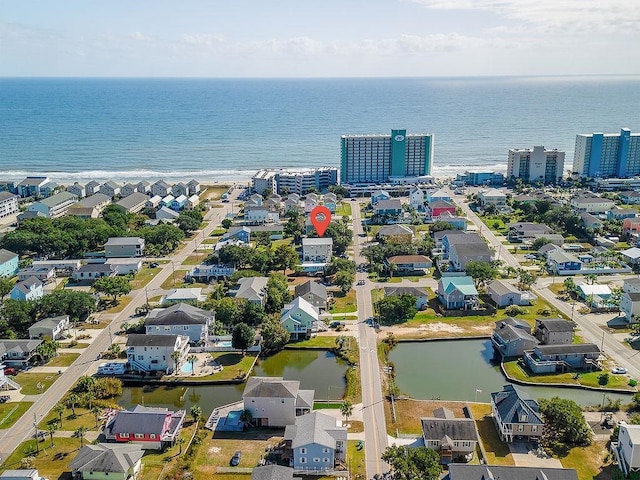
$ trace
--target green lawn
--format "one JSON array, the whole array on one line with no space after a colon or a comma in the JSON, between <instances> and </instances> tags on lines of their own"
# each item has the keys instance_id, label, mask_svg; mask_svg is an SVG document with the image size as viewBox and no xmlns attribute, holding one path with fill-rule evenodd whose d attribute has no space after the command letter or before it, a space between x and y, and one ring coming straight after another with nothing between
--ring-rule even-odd
<instances>
[{"instance_id":1,"label":"green lawn","mask_svg":"<svg viewBox=\"0 0 640 480\"><path fill-rule=\"evenodd\" d=\"M336 337L332 336L326 336L318 335L309 339L288 344L284 347L290 349L309 348L322 348L331 349L336 347Z\"/></svg>"},{"instance_id":2,"label":"green lawn","mask_svg":"<svg viewBox=\"0 0 640 480\"><path fill-rule=\"evenodd\" d=\"M334 302L331 304L330 313L349 313L357 311L356 292L352 289L344 296L333 296Z\"/></svg>"},{"instance_id":3,"label":"green lawn","mask_svg":"<svg viewBox=\"0 0 640 480\"><path fill-rule=\"evenodd\" d=\"M75 361L80 355L80 353L60 353L54 357L48 362L47 362L46 366L51 367L66 367L72 365Z\"/></svg>"},{"instance_id":4,"label":"green lawn","mask_svg":"<svg viewBox=\"0 0 640 480\"><path fill-rule=\"evenodd\" d=\"M80 440L77 438L54 438L54 446L51 448L51 442L48 436L37 443L39 452L40 453L36 454L36 445L33 439L23 442L6 460L0 468L7 469L19 469L22 458L29 456L35 456L35 468L37 468L41 476L50 479L59 479L65 471L70 473L67 478L71 478L69 465L77 453L80 448Z\"/></svg>"},{"instance_id":5,"label":"green lawn","mask_svg":"<svg viewBox=\"0 0 640 480\"><path fill-rule=\"evenodd\" d=\"M105 311L108 313L118 313L122 311L132 300L132 297L127 296L123 296L118 298L115 305ZM112 299L110 298L104 297L106 298L108 302Z\"/></svg>"},{"instance_id":6,"label":"green lawn","mask_svg":"<svg viewBox=\"0 0 640 480\"><path fill-rule=\"evenodd\" d=\"M182 261L182 265L187 266L200 265L207 256L206 252L202 254L193 254L187 257L183 263Z\"/></svg>"},{"instance_id":7,"label":"green lawn","mask_svg":"<svg viewBox=\"0 0 640 480\"><path fill-rule=\"evenodd\" d=\"M22 372L12 378L22 387L21 393L25 395L36 395L44 392L55 382L58 377L58 375L54 373L36 373ZM40 384L43 386L43 390L38 390L37 385Z\"/></svg>"},{"instance_id":8,"label":"green lawn","mask_svg":"<svg viewBox=\"0 0 640 480\"><path fill-rule=\"evenodd\" d=\"M160 271L160 268L151 268L144 266L136 275L131 282L131 286L133 290L145 287Z\"/></svg>"},{"instance_id":9,"label":"green lawn","mask_svg":"<svg viewBox=\"0 0 640 480\"><path fill-rule=\"evenodd\" d=\"M612 474L618 467L610 465L603 470L603 462L607 454L607 445L602 442L593 442L589 447L576 447L570 450L565 457L559 458L564 468L576 468L578 479L603 479L619 478Z\"/></svg>"},{"instance_id":10,"label":"green lawn","mask_svg":"<svg viewBox=\"0 0 640 480\"><path fill-rule=\"evenodd\" d=\"M87 408L77 407L75 409L76 415L74 419L71 409L67 409L62 416L62 423L58 426L58 430L65 431L75 431L78 427L83 426L87 427L88 430L98 430L100 426L100 419L97 426L95 417ZM39 423L38 428L47 431L47 425L51 422L60 422L60 418L56 413L52 411Z\"/></svg>"},{"instance_id":11,"label":"green lawn","mask_svg":"<svg viewBox=\"0 0 640 480\"><path fill-rule=\"evenodd\" d=\"M91 344L87 343L79 342L75 345L71 345L70 343L61 343L59 348L63 348L80 349L86 348Z\"/></svg>"},{"instance_id":12,"label":"green lawn","mask_svg":"<svg viewBox=\"0 0 640 480\"><path fill-rule=\"evenodd\" d=\"M212 352L211 357L217 362L223 366L223 371L204 377L194 377L193 380L231 380L237 378L241 370L243 375L249 372L255 360L255 354L248 354L244 356L240 353L230 352Z\"/></svg>"},{"instance_id":13,"label":"green lawn","mask_svg":"<svg viewBox=\"0 0 640 480\"><path fill-rule=\"evenodd\" d=\"M351 205L349 202L342 202L337 206L335 215L340 217L345 216L351 216L352 212Z\"/></svg>"},{"instance_id":14,"label":"green lawn","mask_svg":"<svg viewBox=\"0 0 640 480\"><path fill-rule=\"evenodd\" d=\"M471 404L470 406L478 431L481 440L485 450L487 458L486 459L489 465L514 465L514 461L507 444L501 441L499 436L496 430L495 425L491 416L491 408L490 404Z\"/></svg>"},{"instance_id":15,"label":"green lawn","mask_svg":"<svg viewBox=\"0 0 640 480\"><path fill-rule=\"evenodd\" d=\"M347 446L347 465L352 478L366 478L366 469L364 447L358 449L357 447L359 443L364 443L354 440L349 440Z\"/></svg>"},{"instance_id":16,"label":"green lawn","mask_svg":"<svg viewBox=\"0 0 640 480\"><path fill-rule=\"evenodd\" d=\"M4 429L9 428L29 409L33 402L10 402L8 403L0 404L0 429Z\"/></svg>"}]
</instances>

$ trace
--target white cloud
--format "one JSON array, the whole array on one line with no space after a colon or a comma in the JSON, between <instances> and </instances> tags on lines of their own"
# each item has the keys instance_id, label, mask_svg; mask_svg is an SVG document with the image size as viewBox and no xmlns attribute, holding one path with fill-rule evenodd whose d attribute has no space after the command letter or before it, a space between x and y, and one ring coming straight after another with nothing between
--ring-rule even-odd
<instances>
[{"instance_id":1,"label":"white cloud","mask_svg":"<svg viewBox=\"0 0 640 480\"><path fill-rule=\"evenodd\" d=\"M184 44L194 46L203 46L207 47L218 46L225 43L225 39L223 35L217 34L183 34L181 37L181 42Z\"/></svg>"}]
</instances>

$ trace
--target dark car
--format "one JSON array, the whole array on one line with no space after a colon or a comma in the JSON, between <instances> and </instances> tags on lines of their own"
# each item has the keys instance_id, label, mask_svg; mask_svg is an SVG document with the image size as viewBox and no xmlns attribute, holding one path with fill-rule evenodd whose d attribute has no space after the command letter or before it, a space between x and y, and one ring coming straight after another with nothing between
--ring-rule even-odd
<instances>
[{"instance_id":1,"label":"dark car","mask_svg":"<svg viewBox=\"0 0 640 480\"><path fill-rule=\"evenodd\" d=\"M150 268L155 268L159 267L159 264L155 262L154 262L150 264Z\"/></svg>"},{"instance_id":2,"label":"dark car","mask_svg":"<svg viewBox=\"0 0 640 480\"><path fill-rule=\"evenodd\" d=\"M241 451L236 451L230 461L230 465L233 466L237 466L239 465L242 454Z\"/></svg>"}]
</instances>

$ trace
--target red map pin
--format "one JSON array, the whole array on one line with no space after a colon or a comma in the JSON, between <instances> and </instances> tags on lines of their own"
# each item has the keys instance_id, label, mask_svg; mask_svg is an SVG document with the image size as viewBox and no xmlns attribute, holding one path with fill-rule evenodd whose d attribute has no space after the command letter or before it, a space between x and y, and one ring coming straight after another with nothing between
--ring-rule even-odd
<instances>
[{"instance_id":1,"label":"red map pin","mask_svg":"<svg viewBox=\"0 0 640 480\"><path fill-rule=\"evenodd\" d=\"M322 205L317 205L311 212L311 221L319 237L323 237L331 221L331 213L327 207Z\"/></svg>"}]
</instances>

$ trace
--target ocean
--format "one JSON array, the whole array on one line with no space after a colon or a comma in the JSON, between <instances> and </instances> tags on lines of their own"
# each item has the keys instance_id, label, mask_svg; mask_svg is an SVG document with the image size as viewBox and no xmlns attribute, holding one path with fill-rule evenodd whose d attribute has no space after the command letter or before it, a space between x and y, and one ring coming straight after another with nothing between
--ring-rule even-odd
<instances>
[{"instance_id":1,"label":"ocean","mask_svg":"<svg viewBox=\"0 0 640 480\"><path fill-rule=\"evenodd\" d=\"M172 181L194 178L210 181L248 180L258 168L339 166L341 134L388 134L392 128L404 128L410 133L429 132L435 134L433 175L443 178L472 167L505 172L508 148L530 148L538 144L567 151L565 169L572 165L576 133L617 132L623 127L640 130L640 77L589 76L583 77L396 78L311 79L0 79L0 179L18 180L29 174L47 174L57 181L160 179Z\"/></svg>"}]
</instances>

